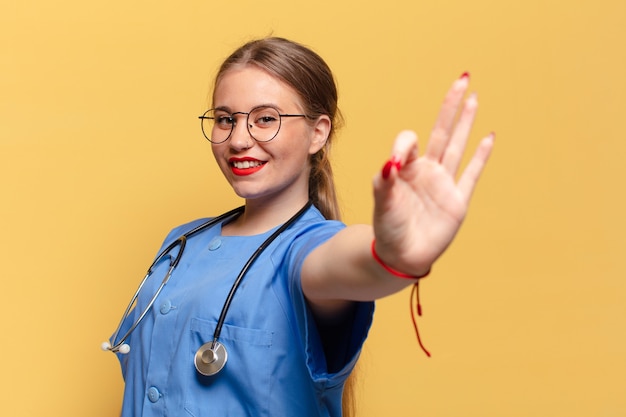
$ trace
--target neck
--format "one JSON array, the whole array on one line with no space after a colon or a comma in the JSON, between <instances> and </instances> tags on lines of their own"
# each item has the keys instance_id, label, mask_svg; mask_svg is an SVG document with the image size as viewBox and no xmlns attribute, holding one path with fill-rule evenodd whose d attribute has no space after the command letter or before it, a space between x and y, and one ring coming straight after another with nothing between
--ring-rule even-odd
<instances>
[{"instance_id":1,"label":"neck","mask_svg":"<svg viewBox=\"0 0 626 417\"><path fill-rule=\"evenodd\" d=\"M303 207L307 202L309 198L293 198L291 201L269 202L252 199L246 200L245 207L245 211L237 218L233 221L222 227L222 234L227 235L239 235L243 236L263 233L276 227L281 225L287 221Z\"/></svg>"}]
</instances>

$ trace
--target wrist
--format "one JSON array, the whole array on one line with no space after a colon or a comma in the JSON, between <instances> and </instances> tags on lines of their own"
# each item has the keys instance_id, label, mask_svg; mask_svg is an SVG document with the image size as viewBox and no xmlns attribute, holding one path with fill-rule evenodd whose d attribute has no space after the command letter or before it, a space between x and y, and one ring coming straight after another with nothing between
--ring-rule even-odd
<instances>
[{"instance_id":1,"label":"wrist","mask_svg":"<svg viewBox=\"0 0 626 417\"><path fill-rule=\"evenodd\" d=\"M397 277L408 279L418 279L426 277L430 274L431 268L429 267L426 271L422 273L417 275L409 274L399 271L391 267L384 262L380 257L376 251L375 244L376 246L376 241L374 238L372 241L371 248L372 256L377 263L382 267L389 273Z\"/></svg>"}]
</instances>

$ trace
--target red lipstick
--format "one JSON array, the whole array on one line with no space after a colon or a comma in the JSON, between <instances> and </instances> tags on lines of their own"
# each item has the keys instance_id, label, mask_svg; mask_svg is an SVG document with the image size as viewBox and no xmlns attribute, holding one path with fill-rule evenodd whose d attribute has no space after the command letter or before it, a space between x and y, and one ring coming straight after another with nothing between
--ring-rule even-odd
<instances>
[{"instance_id":1,"label":"red lipstick","mask_svg":"<svg viewBox=\"0 0 626 417\"><path fill-rule=\"evenodd\" d=\"M253 174L257 172L263 168L266 162L250 157L238 158L229 158L229 164L233 173L238 176L245 176Z\"/></svg>"}]
</instances>

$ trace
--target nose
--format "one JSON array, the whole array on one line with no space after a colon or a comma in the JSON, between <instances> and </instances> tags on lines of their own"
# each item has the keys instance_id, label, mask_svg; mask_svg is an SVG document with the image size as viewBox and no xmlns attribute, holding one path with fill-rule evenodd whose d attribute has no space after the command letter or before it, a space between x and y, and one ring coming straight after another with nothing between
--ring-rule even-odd
<instances>
[{"instance_id":1,"label":"nose","mask_svg":"<svg viewBox=\"0 0 626 417\"><path fill-rule=\"evenodd\" d=\"M250 134L249 130L246 124L247 122L246 118L241 118L239 122L237 122L233 125L231 134L229 142L230 147L238 151L248 149L254 146L255 142L254 138Z\"/></svg>"}]
</instances>

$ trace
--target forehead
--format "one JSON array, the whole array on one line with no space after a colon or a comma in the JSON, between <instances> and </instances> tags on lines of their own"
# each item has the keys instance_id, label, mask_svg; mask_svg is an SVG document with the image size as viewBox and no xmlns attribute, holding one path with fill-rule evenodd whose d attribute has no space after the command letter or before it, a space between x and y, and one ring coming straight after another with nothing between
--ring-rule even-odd
<instances>
[{"instance_id":1,"label":"forehead","mask_svg":"<svg viewBox=\"0 0 626 417\"><path fill-rule=\"evenodd\" d=\"M294 89L283 81L256 66L241 66L232 68L222 74L215 87L213 98L213 107L223 107L238 111L246 111L253 107L266 104L271 104L282 110L296 107L301 108L301 99Z\"/></svg>"}]
</instances>

